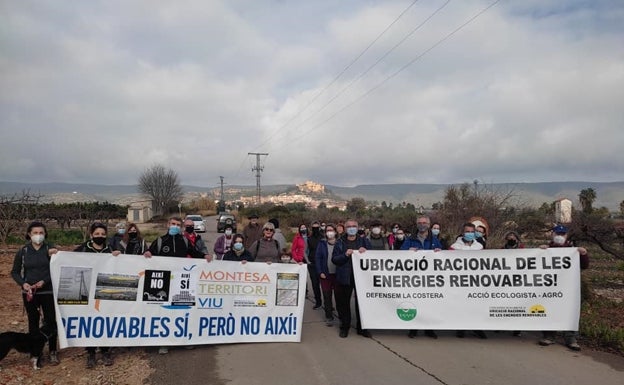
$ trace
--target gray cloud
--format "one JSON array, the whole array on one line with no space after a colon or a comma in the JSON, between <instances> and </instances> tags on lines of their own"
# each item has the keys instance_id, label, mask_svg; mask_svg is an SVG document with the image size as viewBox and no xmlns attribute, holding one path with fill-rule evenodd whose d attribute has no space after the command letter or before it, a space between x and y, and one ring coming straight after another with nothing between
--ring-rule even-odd
<instances>
[{"instance_id":1,"label":"gray cloud","mask_svg":"<svg viewBox=\"0 0 624 385\"><path fill-rule=\"evenodd\" d=\"M271 153L264 161L263 183L294 183L309 179L342 186L363 183L455 183L477 179L489 182L521 182L563 180L613 181L624 176L623 144L624 54L624 5L617 1L507 2L502 2L389 80L382 82L487 5L486 1L451 3L359 80L363 72L444 2L432 0L419 2L330 87L325 87L410 3L405 1L361 2L318 2L186 1L174 3L134 2L88 2L73 4L18 2L4 6L0 68L0 179L16 181L56 181L131 185L145 168L158 161L177 170L184 184L215 185L222 174L230 184L255 184L250 150Z\"/></svg>"}]
</instances>

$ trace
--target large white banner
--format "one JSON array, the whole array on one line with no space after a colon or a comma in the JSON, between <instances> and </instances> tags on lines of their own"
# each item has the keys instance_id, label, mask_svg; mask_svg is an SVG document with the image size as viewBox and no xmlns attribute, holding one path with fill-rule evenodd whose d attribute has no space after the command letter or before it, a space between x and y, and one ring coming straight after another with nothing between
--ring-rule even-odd
<instances>
[{"instance_id":1,"label":"large white banner","mask_svg":"<svg viewBox=\"0 0 624 385\"><path fill-rule=\"evenodd\" d=\"M66 252L59 252L51 258L51 273L54 290L61 348L76 346L159 346L251 342L299 342L301 337L307 270L305 265L290 264L242 263L238 262L164 257L145 258L141 256Z\"/></svg>"},{"instance_id":2,"label":"large white banner","mask_svg":"<svg viewBox=\"0 0 624 385\"><path fill-rule=\"evenodd\" d=\"M438 329L505 330L578 330L580 306L580 267L579 254L576 248L462 251L454 250L436 252L432 251L369 251L353 254L354 274L363 327L370 329Z\"/></svg>"}]
</instances>

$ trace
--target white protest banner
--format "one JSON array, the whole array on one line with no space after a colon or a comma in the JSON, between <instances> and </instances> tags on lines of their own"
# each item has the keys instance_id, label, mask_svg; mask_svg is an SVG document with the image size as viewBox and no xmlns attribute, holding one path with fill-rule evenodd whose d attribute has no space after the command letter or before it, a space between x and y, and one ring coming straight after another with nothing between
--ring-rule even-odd
<instances>
[{"instance_id":1,"label":"white protest banner","mask_svg":"<svg viewBox=\"0 0 624 385\"><path fill-rule=\"evenodd\" d=\"M369 329L432 329L507 330L578 330L580 306L580 263L578 250L574 248L551 248L543 249L491 250L469 251L452 250L446 251L369 251L353 254L353 262L355 281L363 327Z\"/></svg>"},{"instance_id":2,"label":"white protest banner","mask_svg":"<svg viewBox=\"0 0 624 385\"><path fill-rule=\"evenodd\" d=\"M51 273L54 291L61 348L76 346L157 346L254 342L300 342L302 326L307 270L305 265L290 264L219 261L208 262L202 259L159 257L146 258L135 255L119 255L70 252L59 252L51 258Z\"/></svg>"}]
</instances>

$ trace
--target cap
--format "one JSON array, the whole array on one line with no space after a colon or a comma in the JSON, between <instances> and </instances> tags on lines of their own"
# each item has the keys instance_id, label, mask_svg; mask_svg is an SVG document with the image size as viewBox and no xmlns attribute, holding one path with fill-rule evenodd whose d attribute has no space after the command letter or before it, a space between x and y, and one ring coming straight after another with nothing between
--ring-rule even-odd
<instances>
[{"instance_id":1,"label":"cap","mask_svg":"<svg viewBox=\"0 0 624 385\"><path fill-rule=\"evenodd\" d=\"M557 225L551 230L555 233L560 234L565 234L568 232L568 228L562 225Z\"/></svg>"},{"instance_id":2,"label":"cap","mask_svg":"<svg viewBox=\"0 0 624 385\"><path fill-rule=\"evenodd\" d=\"M275 218L270 218L268 222L272 223L275 227L275 228L279 228L279 220Z\"/></svg>"}]
</instances>

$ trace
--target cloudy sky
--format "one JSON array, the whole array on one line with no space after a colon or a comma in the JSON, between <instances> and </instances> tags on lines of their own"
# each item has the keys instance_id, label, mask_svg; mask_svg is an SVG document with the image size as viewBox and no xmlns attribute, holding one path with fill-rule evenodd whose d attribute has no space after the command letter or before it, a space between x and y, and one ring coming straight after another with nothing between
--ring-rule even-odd
<instances>
[{"instance_id":1,"label":"cloudy sky","mask_svg":"<svg viewBox=\"0 0 624 385\"><path fill-rule=\"evenodd\" d=\"M559 181L623 181L624 173L624 2L620 0L503 0L481 13L496 0L300 0L56 1L1 1L0 7L0 181L134 184L145 169L157 162L177 171L183 184L213 187L223 175L227 184L255 185L253 152L262 152L262 184L299 183L308 179L338 186L387 183L462 183L477 179L485 183Z\"/></svg>"}]
</instances>

